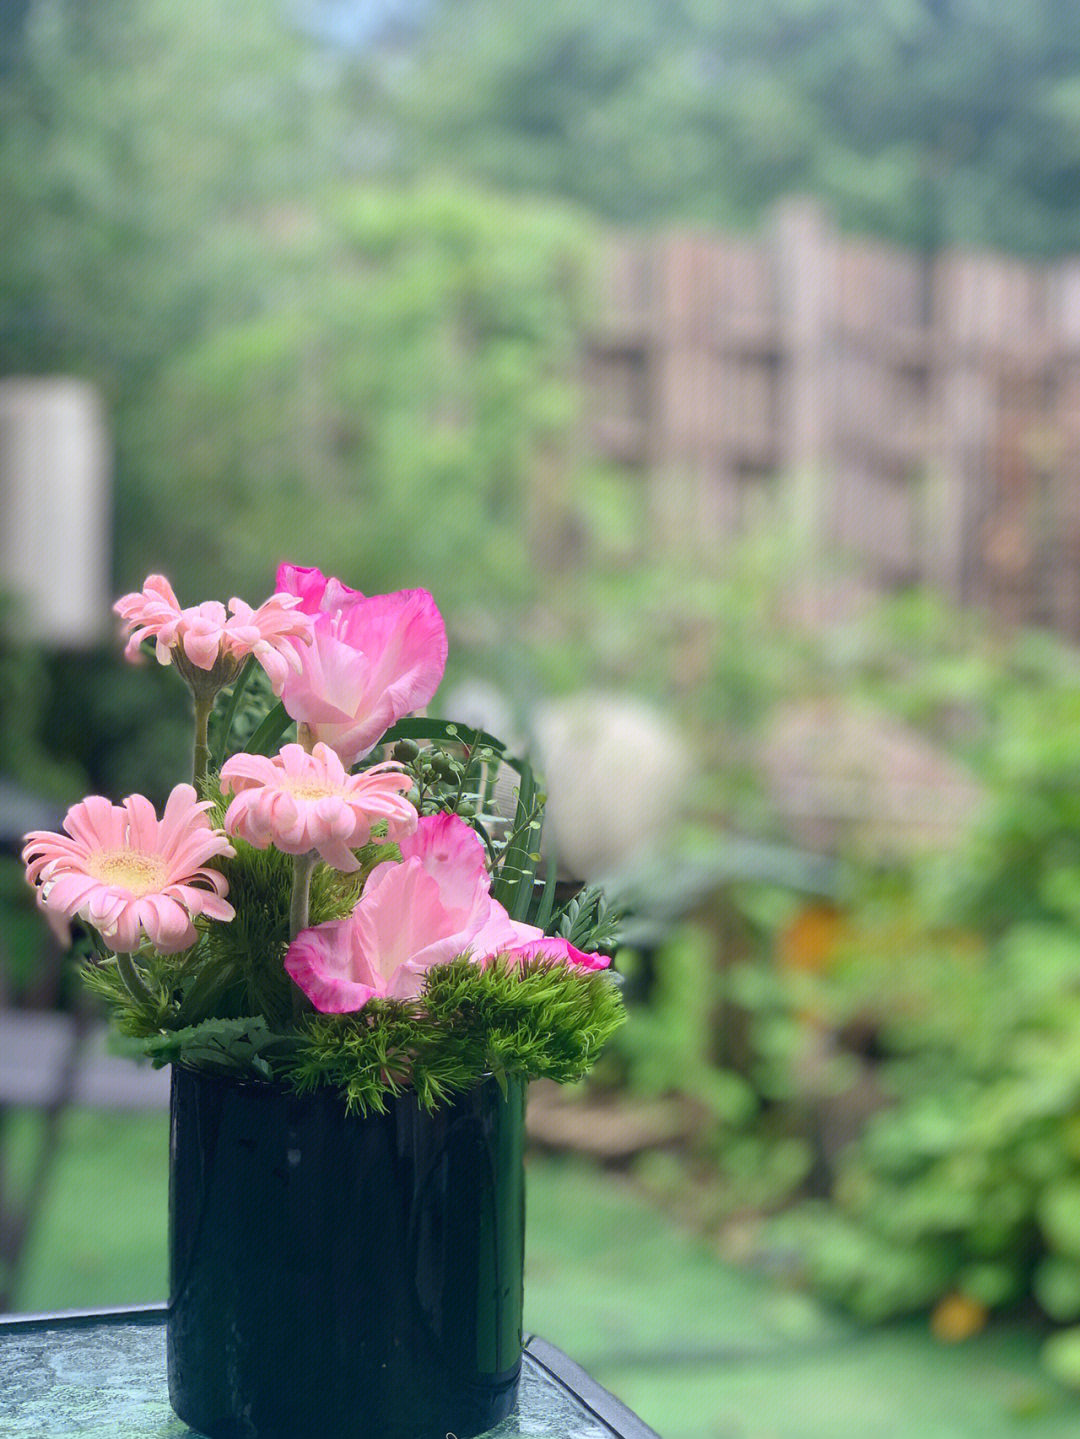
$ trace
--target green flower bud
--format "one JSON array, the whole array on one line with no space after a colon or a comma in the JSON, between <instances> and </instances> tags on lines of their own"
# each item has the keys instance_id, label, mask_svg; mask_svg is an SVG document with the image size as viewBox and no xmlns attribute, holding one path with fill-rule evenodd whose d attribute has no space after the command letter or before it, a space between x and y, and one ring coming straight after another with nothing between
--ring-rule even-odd
<instances>
[{"instance_id":1,"label":"green flower bud","mask_svg":"<svg viewBox=\"0 0 1080 1439\"><path fill-rule=\"evenodd\" d=\"M409 763L416 759L419 754L419 746L411 740L405 739L397 742L394 746L392 752L393 758L402 763Z\"/></svg>"}]
</instances>

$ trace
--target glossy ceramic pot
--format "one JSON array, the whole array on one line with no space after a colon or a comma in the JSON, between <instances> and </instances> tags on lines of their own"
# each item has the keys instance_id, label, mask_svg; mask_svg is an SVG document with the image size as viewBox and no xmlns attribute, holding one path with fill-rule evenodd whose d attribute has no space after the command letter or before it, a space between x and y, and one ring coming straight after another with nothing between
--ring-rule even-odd
<instances>
[{"instance_id":1,"label":"glossy ceramic pot","mask_svg":"<svg viewBox=\"0 0 1080 1439\"><path fill-rule=\"evenodd\" d=\"M512 1411L520 1371L524 1221L524 1086L510 1082L506 1095L491 1079L432 1115L409 1094L391 1102L385 1115L349 1115L336 1093L326 1090L300 1097L273 1087L173 1066L170 1153L170 1296L167 1342L170 1399L181 1420L214 1439L465 1439L491 1428Z\"/></svg>"}]
</instances>

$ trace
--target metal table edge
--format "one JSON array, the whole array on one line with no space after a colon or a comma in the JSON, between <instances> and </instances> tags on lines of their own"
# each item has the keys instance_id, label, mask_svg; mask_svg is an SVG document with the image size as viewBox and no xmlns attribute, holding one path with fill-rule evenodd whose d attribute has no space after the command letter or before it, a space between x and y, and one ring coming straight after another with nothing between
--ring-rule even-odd
<instances>
[{"instance_id":1,"label":"metal table edge","mask_svg":"<svg viewBox=\"0 0 1080 1439\"><path fill-rule=\"evenodd\" d=\"M523 1348L533 1362L607 1428L620 1439L660 1439L659 1435L620 1400L591 1377L588 1372L555 1346L535 1335L526 1335ZM22 1332L53 1328L80 1328L113 1323L150 1325L164 1322L168 1313L168 1304L154 1304L83 1310L70 1310L24 1314L0 1314L0 1332Z\"/></svg>"},{"instance_id":2,"label":"metal table edge","mask_svg":"<svg viewBox=\"0 0 1080 1439\"><path fill-rule=\"evenodd\" d=\"M660 1439L659 1435L625 1404L596 1381L588 1372L555 1346L533 1334L526 1338L524 1350L551 1378L565 1389L609 1429L624 1439Z\"/></svg>"},{"instance_id":3,"label":"metal table edge","mask_svg":"<svg viewBox=\"0 0 1080 1439\"><path fill-rule=\"evenodd\" d=\"M23 1331L51 1328L81 1328L111 1323L151 1324L163 1321L168 1313L167 1303L82 1310L68 1310L19 1314L0 1314L0 1332Z\"/></svg>"}]
</instances>

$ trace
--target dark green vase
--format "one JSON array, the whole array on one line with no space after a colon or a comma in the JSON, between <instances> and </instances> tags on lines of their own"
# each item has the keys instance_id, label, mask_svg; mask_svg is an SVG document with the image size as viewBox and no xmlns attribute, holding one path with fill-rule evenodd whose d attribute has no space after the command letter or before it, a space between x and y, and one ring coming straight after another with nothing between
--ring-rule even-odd
<instances>
[{"instance_id":1,"label":"dark green vase","mask_svg":"<svg viewBox=\"0 0 1080 1439\"><path fill-rule=\"evenodd\" d=\"M410 1094L390 1102L386 1115L347 1116L342 1100L330 1090L299 1097L279 1089L174 1066L172 1085L170 1161L170 1297L167 1346L170 1400L181 1420L213 1439L464 1439L493 1427L512 1411L520 1371L524 1221L524 1085L510 1082L506 1095L490 1080L431 1115Z\"/></svg>"}]
</instances>

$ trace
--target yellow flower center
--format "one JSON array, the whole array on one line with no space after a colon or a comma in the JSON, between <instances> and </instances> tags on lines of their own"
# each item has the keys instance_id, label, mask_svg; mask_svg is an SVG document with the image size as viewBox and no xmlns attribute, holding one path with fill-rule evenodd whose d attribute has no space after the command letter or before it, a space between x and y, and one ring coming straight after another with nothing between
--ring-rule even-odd
<instances>
[{"instance_id":1,"label":"yellow flower center","mask_svg":"<svg viewBox=\"0 0 1080 1439\"><path fill-rule=\"evenodd\" d=\"M339 791L315 780L293 779L288 781L287 788L295 797L308 800L313 800L337 795Z\"/></svg>"},{"instance_id":2,"label":"yellow flower center","mask_svg":"<svg viewBox=\"0 0 1080 1439\"><path fill-rule=\"evenodd\" d=\"M166 866L161 858L126 849L103 851L93 857L87 864L87 870L95 878L112 887L126 889L136 898L162 890L168 882Z\"/></svg>"}]
</instances>

